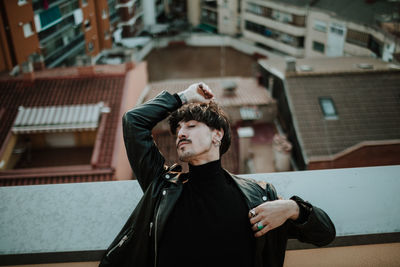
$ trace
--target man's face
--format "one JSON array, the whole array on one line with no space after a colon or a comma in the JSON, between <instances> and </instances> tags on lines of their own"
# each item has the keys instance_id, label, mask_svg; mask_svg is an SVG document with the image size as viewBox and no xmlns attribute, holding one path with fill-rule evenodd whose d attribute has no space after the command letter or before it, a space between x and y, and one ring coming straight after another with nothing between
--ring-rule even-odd
<instances>
[{"instance_id":1,"label":"man's face","mask_svg":"<svg viewBox=\"0 0 400 267\"><path fill-rule=\"evenodd\" d=\"M177 136L176 143L177 150L179 158L182 162L198 163L199 161L203 162L207 162L215 159L215 157L219 158L219 148L215 147L212 142L214 137L218 135L218 131L210 129L206 124L193 120L191 120L186 122L182 121L180 122L176 131Z\"/></svg>"}]
</instances>

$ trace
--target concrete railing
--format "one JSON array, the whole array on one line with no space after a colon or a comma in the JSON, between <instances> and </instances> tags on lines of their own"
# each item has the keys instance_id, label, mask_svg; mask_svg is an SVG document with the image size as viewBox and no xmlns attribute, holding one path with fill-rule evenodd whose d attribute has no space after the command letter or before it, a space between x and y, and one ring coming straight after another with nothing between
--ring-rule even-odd
<instances>
[{"instance_id":1,"label":"concrete railing","mask_svg":"<svg viewBox=\"0 0 400 267\"><path fill-rule=\"evenodd\" d=\"M51 263L91 262L92 265L78 265L81 266L95 266L107 247L119 231L143 194L136 180L112 182L5 187L0 188L0 265ZM343 246L358 247L369 247L359 245L385 245L386 254L373 248L366 257L372 256L375 250L378 262L390 260L389 265L393 262L400 262L400 255L389 256L391 250L399 251L400 235L400 165L393 166L277 173L242 175L272 183L280 195L286 198L297 195L322 208L329 214L337 229L337 239L325 249L298 250L314 246L289 241L286 266L301 266L297 259L294 264L290 265L291 259L300 257L314 250L314 255L305 257L305 266L312 266L311 261L319 256L323 262L331 255L332 259L339 260L343 258L338 253ZM313 264L317 267L321 262Z\"/></svg>"}]
</instances>

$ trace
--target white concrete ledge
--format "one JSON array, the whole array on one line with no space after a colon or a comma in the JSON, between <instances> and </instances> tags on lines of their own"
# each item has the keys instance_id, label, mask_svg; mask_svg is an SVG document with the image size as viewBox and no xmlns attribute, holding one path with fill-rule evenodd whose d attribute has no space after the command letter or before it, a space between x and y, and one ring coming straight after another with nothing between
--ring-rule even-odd
<instances>
[{"instance_id":1,"label":"white concrete ledge","mask_svg":"<svg viewBox=\"0 0 400 267\"><path fill-rule=\"evenodd\" d=\"M105 182L70 184L5 187L0 188L0 265L28 264L99 260L104 251L119 231L143 194L136 181L120 181L118 182ZM329 214L337 229L337 238L331 246L342 246L396 242L400 242L400 195L397 191L400 187L400 165L394 166L325 170L246 175L242 176L270 182L275 186L279 194L285 198L297 195L322 208ZM309 248L314 247L290 241L288 249Z\"/></svg>"}]
</instances>

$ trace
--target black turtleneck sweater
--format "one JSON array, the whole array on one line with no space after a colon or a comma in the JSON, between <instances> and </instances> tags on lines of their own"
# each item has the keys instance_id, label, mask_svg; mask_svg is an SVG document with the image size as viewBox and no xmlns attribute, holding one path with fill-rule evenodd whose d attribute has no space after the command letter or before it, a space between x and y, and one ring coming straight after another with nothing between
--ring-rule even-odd
<instances>
[{"instance_id":1,"label":"black turtleneck sweater","mask_svg":"<svg viewBox=\"0 0 400 267\"><path fill-rule=\"evenodd\" d=\"M255 240L248 217L248 208L242 194L229 176L225 175L219 160L198 166L189 165L189 181L183 185L183 191L166 224L164 232L159 245L158 267L199 266L219 266L242 267L253 266Z\"/></svg>"}]
</instances>

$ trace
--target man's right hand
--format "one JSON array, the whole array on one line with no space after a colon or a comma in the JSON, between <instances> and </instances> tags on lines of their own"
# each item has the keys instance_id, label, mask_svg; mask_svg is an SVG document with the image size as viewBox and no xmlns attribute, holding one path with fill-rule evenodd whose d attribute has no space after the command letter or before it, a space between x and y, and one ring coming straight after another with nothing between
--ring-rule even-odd
<instances>
[{"instance_id":1,"label":"man's right hand","mask_svg":"<svg viewBox=\"0 0 400 267\"><path fill-rule=\"evenodd\" d=\"M200 82L201 83L196 83L191 85L186 89L185 90L178 93L179 97L181 98L182 104L185 104L195 102L202 102L206 103L213 99L214 95L209 87L204 83Z\"/></svg>"}]
</instances>

